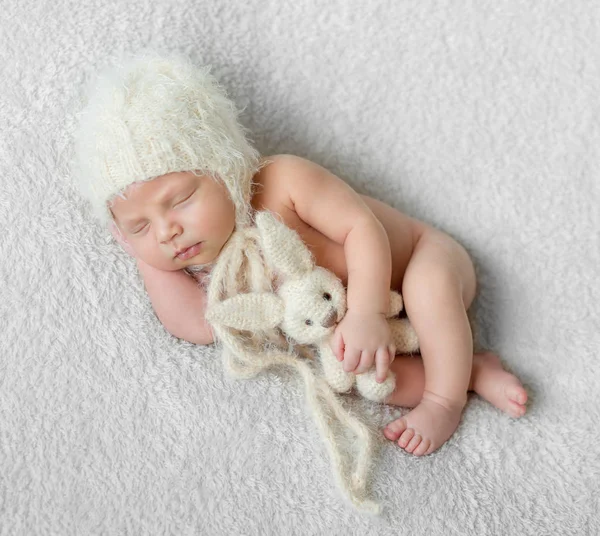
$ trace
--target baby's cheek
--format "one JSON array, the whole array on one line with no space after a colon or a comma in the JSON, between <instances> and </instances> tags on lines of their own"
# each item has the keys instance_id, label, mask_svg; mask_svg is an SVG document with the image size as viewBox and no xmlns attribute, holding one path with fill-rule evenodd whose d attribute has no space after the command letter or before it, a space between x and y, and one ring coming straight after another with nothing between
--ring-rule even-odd
<instances>
[{"instance_id":1,"label":"baby's cheek","mask_svg":"<svg viewBox=\"0 0 600 536\"><path fill-rule=\"evenodd\" d=\"M136 240L132 240L131 247L135 254L135 256L141 259L149 264L156 264L156 262L161 260L161 257L166 258L164 254L161 256L157 254L158 252L151 246L142 242L144 241Z\"/></svg>"}]
</instances>

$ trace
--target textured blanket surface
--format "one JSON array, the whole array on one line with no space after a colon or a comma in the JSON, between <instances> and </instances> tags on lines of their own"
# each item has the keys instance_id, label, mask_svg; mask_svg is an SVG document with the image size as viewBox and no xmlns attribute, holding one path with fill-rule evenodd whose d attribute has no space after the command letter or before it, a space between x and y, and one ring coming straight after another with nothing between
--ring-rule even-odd
<instances>
[{"instance_id":1,"label":"textured blanket surface","mask_svg":"<svg viewBox=\"0 0 600 536\"><path fill-rule=\"evenodd\" d=\"M243 2L182 0L78 1L3 0L0 17L0 282L0 535L176 534L181 535L390 535L394 534L487 535L600 534L600 369L599 362L600 170L600 4L595 1L481 0L477 2L252 0ZM238 106L261 154L293 153L311 159L344 179L355 188L446 231L467 247L478 269L479 292L474 307L481 344L498 352L508 368L523 380L531 397L524 419L514 420L472 395L456 434L434 455L416 459L382 437L371 490L384 509L379 518L358 514L337 490L324 446L306 408L301 380L292 374L275 372L247 382L228 379L215 348L194 345L168 335L154 314L135 265L104 230L98 228L72 185L69 169L74 124L86 83L112 54L149 47L188 53L196 62L210 64ZM406 410L362 402L350 396L344 400L376 427Z\"/></svg>"}]
</instances>

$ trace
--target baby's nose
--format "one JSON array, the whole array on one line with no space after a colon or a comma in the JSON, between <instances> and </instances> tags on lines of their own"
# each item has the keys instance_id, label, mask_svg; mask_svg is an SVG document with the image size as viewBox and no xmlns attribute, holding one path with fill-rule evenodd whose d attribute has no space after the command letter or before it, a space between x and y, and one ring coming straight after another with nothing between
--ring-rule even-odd
<instances>
[{"instance_id":1,"label":"baby's nose","mask_svg":"<svg viewBox=\"0 0 600 536\"><path fill-rule=\"evenodd\" d=\"M335 324L337 319L337 313L335 309L332 309L323 322L323 327L328 328L329 328Z\"/></svg>"}]
</instances>

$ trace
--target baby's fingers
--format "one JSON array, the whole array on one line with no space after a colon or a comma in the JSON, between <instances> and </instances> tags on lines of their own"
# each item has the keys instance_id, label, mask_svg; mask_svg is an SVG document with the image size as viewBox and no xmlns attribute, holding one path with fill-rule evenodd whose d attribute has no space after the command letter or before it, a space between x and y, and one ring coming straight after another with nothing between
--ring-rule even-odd
<instances>
[{"instance_id":1,"label":"baby's fingers","mask_svg":"<svg viewBox=\"0 0 600 536\"><path fill-rule=\"evenodd\" d=\"M360 354L359 362L354 373L357 374L362 374L368 371L374 365L375 361L375 353L367 351L368 350L363 350Z\"/></svg>"},{"instance_id":2,"label":"baby's fingers","mask_svg":"<svg viewBox=\"0 0 600 536\"><path fill-rule=\"evenodd\" d=\"M376 381L380 383L384 382L387 376L391 361L389 348L379 348L376 353L375 361L376 371Z\"/></svg>"},{"instance_id":3,"label":"baby's fingers","mask_svg":"<svg viewBox=\"0 0 600 536\"><path fill-rule=\"evenodd\" d=\"M332 350L338 362L344 360L344 351L345 347L343 338L341 334L337 331L335 331L330 343L331 350Z\"/></svg>"},{"instance_id":4,"label":"baby's fingers","mask_svg":"<svg viewBox=\"0 0 600 536\"><path fill-rule=\"evenodd\" d=\"M393 344L392 344L387 348L389 349L390 365L395 360L396 354L396 346Z\"/></svg>"},{"instance_id":5,"label":"baby's fingers","mask_svg":"<svg viewBox=\"0 0 600 536\"><path fill-rule=\"evenodd\" d=\"M361 360L361 351L347 348L344 351L344 357L343 370L346 372L352 372L356 374L360 373L357 369L356 371L358 365Z\"/></svg>"}]
</instances>

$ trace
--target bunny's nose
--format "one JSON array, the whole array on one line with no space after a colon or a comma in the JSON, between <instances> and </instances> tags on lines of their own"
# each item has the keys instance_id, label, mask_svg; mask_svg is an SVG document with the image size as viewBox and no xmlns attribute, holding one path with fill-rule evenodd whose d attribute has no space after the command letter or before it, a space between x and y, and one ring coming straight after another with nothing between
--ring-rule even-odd
<instances>
[{"instance_id":1,"label":"bunny's nose","mask_svg":"<svg viewBox=\"0 0 600 536\"><path fill-rule=\"evenodd\" d=\"M335 309L332 309L330 313L328 314L323 323L323 327L328 328L332 327L336 322L337 318L337 313Z\"/></svg>"}]
</instances>

